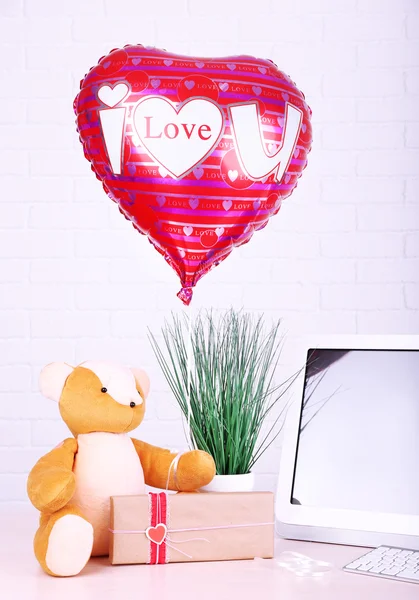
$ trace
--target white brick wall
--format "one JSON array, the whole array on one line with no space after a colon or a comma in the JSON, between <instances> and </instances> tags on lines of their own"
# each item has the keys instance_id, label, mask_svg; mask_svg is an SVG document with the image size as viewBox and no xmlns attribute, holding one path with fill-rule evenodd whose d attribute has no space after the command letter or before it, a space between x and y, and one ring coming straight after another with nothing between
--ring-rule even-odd
<instances>
[{"instance_id":1,"label":"white brick wall","mask_svg":"<svg viewBox=\"0 0 419 600\"><path fill-rule=\"evenodd\" d=\"M25 501L25 475L38 457L68 434L56 407L37 393L37 376L42 365L55 359L76 363L89 358L108 358L145 366L150 371L153 387L146 420L137 434L150 442L179 447L185 446L179 414L146 340L148 325L157 333L164 317L181 308L176 296L178 279L151 246L125 221L107 198L85 160L75 131L72 104L80 79L99 57L115 47L138 42L198 55L250 53L273 59L303 90L313 110L314 144L308 167L295 192L269 226L199 283L191 312L202 306L241 307L266 312L267 317L282 317L289 335L318 332L419 333L419 0L258 0L191 0L139 2L135 0L1 0L0 25L2 85L0 91L0 501ZM274 487L281 443L277 442L256 468L260 486Z\"/></svg>"}]
</instances>

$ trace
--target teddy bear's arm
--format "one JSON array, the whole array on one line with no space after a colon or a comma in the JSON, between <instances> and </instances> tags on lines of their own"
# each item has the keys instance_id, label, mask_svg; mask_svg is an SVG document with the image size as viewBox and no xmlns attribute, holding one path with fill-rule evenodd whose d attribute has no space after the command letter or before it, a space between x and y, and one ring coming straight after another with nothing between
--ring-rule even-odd
<instances>
[{"instance_id":1,"label":"teddy bear's arm","mask_svg":"<svg viewBox=\"0 0 419 600\"><path fill-rule=\"evenodd\" d=\"M215 474L215 465L213 459L208 453L198 450L194 450L185 453L180 457L176 471L176 480L173 467L170 473L168 489L180 491L193 491L209 483L213 478ZM160 448L132 438L133 443L141 461L144 473L145 483L150 486L165 489L167 484L169 469L177 453L173 453L166 449Z\"/></svg>"},{"instance_id":2,"label":"teddy bear's arm","mask_svg":"<svg viewBox=\"0 0 419 600\"><path fill-rule=\"evenodd\" d=\"M72 438L68 438L58 446L38 460L29 475L27 485L27 491L30 500L35 507L42 512L52 513L60 509L66 505L74 494L75 488L75 478L73 473L74 457L77 452L78 446L76 439Z\"/></svg>"}]
</instances>

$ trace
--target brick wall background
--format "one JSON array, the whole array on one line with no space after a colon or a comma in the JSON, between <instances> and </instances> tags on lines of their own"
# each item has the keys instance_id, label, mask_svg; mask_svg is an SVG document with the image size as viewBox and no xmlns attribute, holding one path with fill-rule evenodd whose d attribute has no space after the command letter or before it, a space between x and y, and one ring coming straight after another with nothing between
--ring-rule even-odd
<instances>
[{"instance_id":1,"label":"brick wall background","mask_svg":"<svg viewBox=\"0 0 419 600\"><path fill-rule=\"evenodd\" d=\"M72 102L83 74L104 54L127 43L143 43L194 55L250 54L273 59L303 90L313 111L314 145L308 167L295 192L267 228L199 283L192 311L202 307L242 307L282 319L289 338L300 333L419 333L419 0L174 0L0 0L0 173L0 502L26 501L26 474L37 458L69 434L54 404L36 393L40 366L57 359L76 364L89 358L106 358L143 366L150 371L153 387L146 419L137 434L147 441L169 446L184 446L182 423L146 339L147 326L157 332L164 317L180 309L177 278L151 246L125 221L107 198L85 160L75 130ZM258 486L275 488L280 443L276 444L257 466Z\"/></svg>"}]
</instances>

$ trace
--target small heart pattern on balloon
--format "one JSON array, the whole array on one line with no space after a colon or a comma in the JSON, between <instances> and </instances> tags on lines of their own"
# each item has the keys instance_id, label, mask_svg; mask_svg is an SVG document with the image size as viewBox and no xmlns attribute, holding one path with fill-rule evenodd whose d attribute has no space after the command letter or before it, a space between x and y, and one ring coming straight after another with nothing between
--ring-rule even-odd
<instances>
[{"instance_id":1,"label":"small heart pattern on balloon","mask_svg":"<svg viewBox=\"0 0 419 600\"><path fill-rule=\"evenodd\" d=\"M190 302L193 288L202 276L228 256L233 248L249 241L255 231L263 229L271 216L279 211L282 201L290 195L306 165L312 137L311 112L303 95L291 80L270 61L247 56L220 58L193 58L139 45L130 45L112 51L90 70L81 83L80 91L74 102L78 130L86 156L109 197L117 203L122 213L140 233L147 235L151 242L178 274L182 287L179 296L186 305Z\"/></svg>"}]
</instances>

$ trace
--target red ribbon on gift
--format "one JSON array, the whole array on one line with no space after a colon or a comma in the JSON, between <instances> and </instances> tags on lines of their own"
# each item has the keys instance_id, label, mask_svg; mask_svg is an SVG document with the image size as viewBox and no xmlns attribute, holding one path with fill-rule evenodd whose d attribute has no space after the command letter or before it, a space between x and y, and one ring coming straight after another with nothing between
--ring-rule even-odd
<instances>
[{"instance_id":1,"label":"red ribbon on gift","mask_svg":"<svg viewBox=\"0 0 419 600\"><path fill-rule=\"evenodd\" d=\"M145 533L150 542L150 557L149 564L165 564L167 561L167 548L166 544L167 528L167 496L165 492L149 494L150 502L150 527L147 528Z\"/></svg>"}]
</instances>

